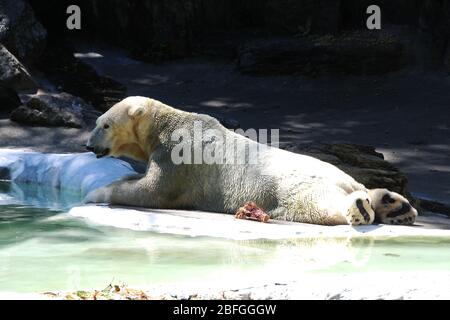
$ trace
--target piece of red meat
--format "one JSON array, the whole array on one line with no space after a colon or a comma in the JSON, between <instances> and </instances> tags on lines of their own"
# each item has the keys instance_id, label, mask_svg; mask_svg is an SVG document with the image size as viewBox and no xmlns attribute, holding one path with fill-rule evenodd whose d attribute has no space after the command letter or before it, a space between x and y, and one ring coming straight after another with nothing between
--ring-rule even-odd
<instances>
[{"instance_id":1,"label":"piece of red meat","mask_svg":"<svg viewBox=\"0 0 450 320\"><path fill-rule=\"evenodd\" d=\"M267 222L270 218L270 216L260 208L253 202L248 202L244 204L244 206L239 208L235 214L235 218L240 219L246 219L255 220L261 222Z\"/></svg>"}]
</instances>

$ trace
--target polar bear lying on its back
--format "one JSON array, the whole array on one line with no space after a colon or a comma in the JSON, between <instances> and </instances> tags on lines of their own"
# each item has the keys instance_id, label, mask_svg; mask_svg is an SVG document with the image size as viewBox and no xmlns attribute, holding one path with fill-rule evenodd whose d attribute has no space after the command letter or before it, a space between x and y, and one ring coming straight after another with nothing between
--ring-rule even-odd
<instances>
[{"instance_id":1,"label":"polar bear lying on its back","mask_svg":"<svg viewBox=\"0 0 450 320\"><path fill-rule=\"evenodd\" d=\"M233 144L240 143L249 148L262 145L226 129L215 119L209 116L177 110L153 99L142 97L128 97L115 105L97 120L97 124L87 144L87 148L99 156L126 156L149 163L146 174L126 178L94 191L87 195L85 202L104 202L115 204L155 208L194 209L217 212L233 213L247 201L252 201L269 213L273 219L277 219L328 225L349 224L353 225L370 224L375 220L392 224L413 224L418 212L399 194L383 189L369 190L335 166L311 157L270 147L260 148L255 161L233 164L225 163L201 164L174 163L172 152L180 143L172 137L175 131L184 131L193 136L195 123L201 123L203 132L212 129L226 137L225 141L210 139L189 147L188 152L196 153L196 148L204 149L213 147L227 160L235 156Z\"/></svg>"}]
</instances>

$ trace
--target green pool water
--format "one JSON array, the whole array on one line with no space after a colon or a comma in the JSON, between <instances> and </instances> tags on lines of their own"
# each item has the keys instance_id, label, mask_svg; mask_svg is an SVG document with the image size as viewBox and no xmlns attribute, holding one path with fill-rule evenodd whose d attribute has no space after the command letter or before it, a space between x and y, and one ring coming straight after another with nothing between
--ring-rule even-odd
<instances>
[{"instance_id":1,"label":"green pool water","mask_svg":"<svg viewBox=\"0 0 450 320\"><path fill-rule=\"evenodd\" d=\"M450 271L450 238L416 237L366 238L341 238L333 239L313 238L290 240L255 240L237 241L213 238L180 236L99 226L66 214L68 208L80 202L76 195L66 195L62 206L55 205L62 195L55 191L52 202L46 198L47 191L28 186L21 187L22 195L16 198L9 185L3 182L0 186L0 195L12 201L0 201L0 292L39 292L55 290L75 290L87 288L102 288L113 282L121 282L133 286L150 286L168 284L182 284L196 286L242 285L270 281L290 281L305 275L321 273L333 274L374 272L379 271L394 272Z\"/></svg>"}]
</instances>

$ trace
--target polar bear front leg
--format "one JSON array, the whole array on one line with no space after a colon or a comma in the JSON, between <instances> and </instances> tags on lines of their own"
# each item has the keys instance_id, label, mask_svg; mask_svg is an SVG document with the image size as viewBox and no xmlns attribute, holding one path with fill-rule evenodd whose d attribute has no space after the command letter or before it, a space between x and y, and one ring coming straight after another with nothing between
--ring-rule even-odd
<instances>
[{"instance_id":1,"label":"polar bear front leg","mask_svg":"<svg viewBox=\"0 0 450 320\"><path fill-rule=\"evenodd\" d=\"M149 207L161 207L166 201L163 199L162 192L157 192L147 178L142 178L139 174L134 177L128 177L125 179L114 182L106 186L91 191L84 199L84 203L103 203L123 205Z\"/></svg>"},{"instance_id":2,"label":"polar bear front leg","mask_svg":"<svg viewBox=\"0 0 450 320\"><path fill-rule=\"evenodd\" d=\"M84 197L83 202L84 203L109 203L109 200L111 196L111 189L106 186L91 191Z\"/></svg>"},{"instance_id":3,"label":"polar bear front leg","mask_svg":"<svg viewBox=\"0 0 450 320\"><path fill-rule=\"evenodd\" d=\"M353 225L372 224L375 218L375 213L371 205L371 199L368 193L363 191L355 191L348 195L347 195L345 200L346 204L346 209L344 208L343 212L349 225Z\"/></svg>"}]
</instances>

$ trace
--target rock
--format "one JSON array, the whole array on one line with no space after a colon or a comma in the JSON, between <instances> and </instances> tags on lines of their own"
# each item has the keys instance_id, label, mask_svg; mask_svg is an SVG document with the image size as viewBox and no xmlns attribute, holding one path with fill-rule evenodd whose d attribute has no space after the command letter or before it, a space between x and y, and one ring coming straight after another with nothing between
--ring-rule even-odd
<instances>
[{"instance_id":1,"label":"rock","mask_svg":"<svg viewBox=\"0 0 450 320\"><path fill-rule=\"evenodd\" d=\"M81 99L66 93L56 93L52 94L48 93L41 93L36 95L32 95L26 103L26 105L21 106L12 111L10 118L14 121L29 125L52 126L56 126L80 128L84 125L85 114L92 108Z\"/></svg>"},{"instance_id":2,"label":"rock","mask_svg":"<svg viewBox=\"0 0 450 320\"><path fill-rule=\"evenodd\" d=\"M281 146L284 149L294 152L309 155L332 164L336 166L363 184L368 188L385 188L403 195L410 199L412 199L408 189L408 182L406 176L390 163L384 160L383 155L375 151L375 147L350 144L326 144L300 145L286 144Z\"/></svg>"},{"instance_id":3,"label":"rock","mask_svg":"<svg viewBox=\"0 0 450 320\"><path fill-rule=\"evenodd\" d=\"M421 208L425 210L437 213L443 214L450 217L450 205L446 204L436 201L425 199L418 199Z\"/></svg>"},{"instance_id":4,"label":"rock","mask_svg":"<svg viewBox=\"0 0 450 320\"><path fill-rule=\"evenodd\" d=\"M73 56L73 50L68 44L60 42L53 43L49 42L39 62L36 66L45 73L46 77L61 90L82 98L84 100L100 111L106 111L113 105L126 97L126 87L114 80L110 78L98 75L94 68Z\"/></svg>"},{"instance_id":5,"label":"rock","mask_svg":"<svg viewBox=\"0 0 450 320\"><path fill-rule=\"evenodd\" d=\"M21 61L26 62L31 62L36 60L43 51L45 44L47 33L43 26L36 18L32 8L27 1L19 0L2 0L0 3L0 40L5 47Z\"/></svg>"},{"instance_id":6,"label":"rock","mask_svg":"<svg viewBox=\"0 0 450 320\"><path fill-rule=\"evenodd\" d=\"M0 84L2 84L15 89L16 90L34 90L38 87L30 74L24 66L17 60L15 56L8 51L1 43L0 46Z\"/></svg>"},{"instance_id":7,"label":"rock","mask_svg":"<svg viewBox=\"0 0 450 320\"><path fill-rule=\"evenodd\" d=\"M373 32L369 31L357 31L338 35L314 36L271 39L253 41L243 46L239 49L238 69L244 73L255 74L302 74L312 76L325 73L350 74L380 74L401 69L406 64L408 58L403 44L399 39L384 31Z\"/></svg>"},{"instance_id":8,"label":"rock","mask_svg":"<svg viewBox=\"0 0 450 320\"><path fill-rule=\"evenodd\" d=\"M8 87L1 85L0 86L0 111L5 111L9 112L14 109L21 105L21 101L19 97L16 92L12 89Z\"/></svg>"}]
</instances>

